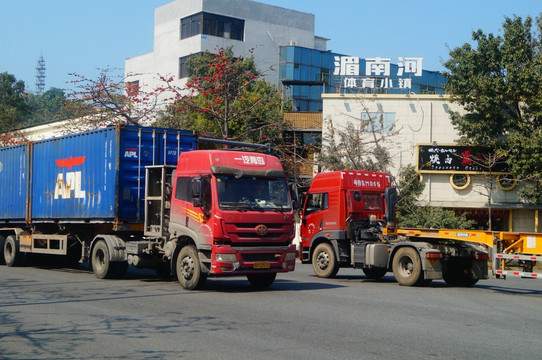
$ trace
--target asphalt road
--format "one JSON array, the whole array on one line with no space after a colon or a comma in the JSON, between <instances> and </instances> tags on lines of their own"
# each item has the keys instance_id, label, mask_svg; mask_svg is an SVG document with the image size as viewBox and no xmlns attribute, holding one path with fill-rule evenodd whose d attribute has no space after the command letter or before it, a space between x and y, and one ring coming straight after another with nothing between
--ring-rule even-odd
<instances>
[{"instance_id":1,"label":"asphalt road","mask_svg":"<svg viewBox=\"0 0 542 360\"><path fill-rule=\"evenodd\" d=\"M474 288L452 288L439 281L428 287L416 288L398 286L391 274L378 282L366 279L360 270L342 269L336 279L320 279L314 276L310 265L297 264L296 272L280 275L269 290L254 291L245 278L210 278L203 291L186 291L175 281L161 281L152 272L132 269L125 280L99 280L82 267L77 269L61 269L30 267L16 268L0 267L0 359L71 359L75 358L110 359L125 358L148 359L434 359L539 359L542 355L542 281L522 279L480 281Z\"/></svg>"}]
</instances>

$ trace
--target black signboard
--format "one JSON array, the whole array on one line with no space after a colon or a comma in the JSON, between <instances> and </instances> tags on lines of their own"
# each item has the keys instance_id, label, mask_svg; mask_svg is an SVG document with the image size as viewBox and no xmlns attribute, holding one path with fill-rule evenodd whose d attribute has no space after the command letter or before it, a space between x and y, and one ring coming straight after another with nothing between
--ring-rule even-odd
<instances>
[{"instance_id":1,"label":"black signboard","mask_svg":"<svg viewBox=\"0 0 542 360\"><path fill-rule=\"evenodd\" d=\"M506 158L497 156L488 149L483 147L447 145L418 145L418 171L422 173L425 172L442 172L481 173L493 172L494 173L509 173L510 171L506 162Z\"/></svg>"}]
</instances>

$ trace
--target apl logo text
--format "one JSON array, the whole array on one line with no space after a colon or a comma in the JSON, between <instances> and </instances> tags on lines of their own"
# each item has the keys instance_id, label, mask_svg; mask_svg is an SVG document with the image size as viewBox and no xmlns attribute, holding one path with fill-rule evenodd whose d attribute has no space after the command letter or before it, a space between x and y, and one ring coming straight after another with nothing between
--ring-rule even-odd
<instances>
[{"instance_id":1,"label":"apl logo text","mask_svg":"<svg viewBox=\"0 0 542 360\"><path fill-rule=\"evenodd\" d=\"M54 192L54 199L63 198L63 199L78 198L85 198L85 191L81 189L81 177L82 179L81 171L71 171L64 173L60 172L57 176ZM73 166L82 165L86 158L86 156L76 157L72 158L70 155L68 158L55 160L55 162L60 169L65 168L71 170Z\"/></svg>"}]
</instances>

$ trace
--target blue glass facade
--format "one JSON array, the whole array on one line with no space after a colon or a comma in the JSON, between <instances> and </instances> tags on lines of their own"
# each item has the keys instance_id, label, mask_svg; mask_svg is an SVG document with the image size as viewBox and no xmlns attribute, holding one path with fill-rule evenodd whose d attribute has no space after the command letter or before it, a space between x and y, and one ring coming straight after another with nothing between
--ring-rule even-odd
<instances>
[{"instance_id":1,"label":"blue glass facade","mask_svg":"<svg viewBox=\"0 0 542 360\"><path fill-rule=\"evenodd\" d=\"M279 80L286 96L292 100L295 111L322 111L322 93L362 93L403 94L411 93L422 94L444 94L443 85L445 81L443 76L440 72L422 70L421 76L412 76L412 74L403 74L408 76L399 76L400 66L396 64L389 64L389 76L365 76L366 59L359 59L359 73L351 77L334 74L336 58L344 56L340 54L295 46L281 46L280 51Z\"/></svg>"}]
</instances>

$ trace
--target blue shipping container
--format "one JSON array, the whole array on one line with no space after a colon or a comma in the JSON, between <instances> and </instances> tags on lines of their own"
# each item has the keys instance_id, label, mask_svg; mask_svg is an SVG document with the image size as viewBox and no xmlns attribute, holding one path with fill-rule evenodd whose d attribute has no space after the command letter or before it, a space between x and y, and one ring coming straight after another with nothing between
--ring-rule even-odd
<instances>
[{"instance_id":1,"label":"blue shipping container","mask_svg":"<svg viewBox=\"0 0 542 360\"><path fill-rule=\"evenodd\" d=\"M176 165L179 153L196 149L196 138L190 131L127 126L120 128L111 127L37 142L28 145L26 151L30 153L29 170L23 169L12 171L10 176L16 177L24 172L28 178L30 199L21 203L30 205L30 221L35 222L111 222L138 223L143 222L144 214L145 165ZM0 219L19 220L22 206L24 219L24 205L17 204L13 211L3 208ZM6 154L0 153L0 161L5 157L12 168L16 166L15 156L17 148L8 148ZM27 198L25 193L21 195L0 193L0 199L4 204L7 196L15 197L19 200ZM0 178L5 175L2 170Z\"/></svg>"},{"instance_id":2,"label":"blue shipping container","mask_svg":"<svg viewBox=\"0 0 542 360\"><path fill-rule=\"evenodd\" d=\"M24 222L26 217L26 205L28 189L28 180L29 158L26 144L12 147L0 149L0 219L9 219L16 222Z\"/></svg>"}]
</instances>

